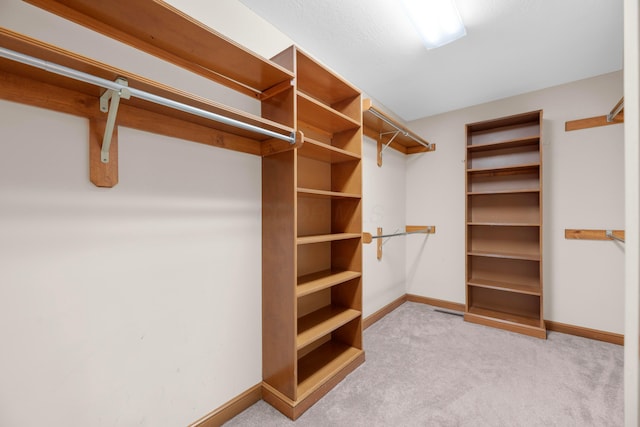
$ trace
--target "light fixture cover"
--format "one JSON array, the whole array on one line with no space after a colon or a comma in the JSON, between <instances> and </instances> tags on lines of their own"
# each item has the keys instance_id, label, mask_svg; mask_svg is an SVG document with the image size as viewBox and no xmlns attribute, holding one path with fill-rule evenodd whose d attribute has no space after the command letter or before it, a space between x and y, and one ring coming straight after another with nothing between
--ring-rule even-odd
<instances>
[{"instance_id":1,"label":"light fixture cover","mask_svg":"<svg viewBox=\"0 0 640 427\"><path fill-rule=\"evenodd\" d=\"M401 0L407 14L426 45L427 49L433 49L444 45L460 38L466 35L466 31L456 6L454 0Z\"/></svg>"}]
</instances>

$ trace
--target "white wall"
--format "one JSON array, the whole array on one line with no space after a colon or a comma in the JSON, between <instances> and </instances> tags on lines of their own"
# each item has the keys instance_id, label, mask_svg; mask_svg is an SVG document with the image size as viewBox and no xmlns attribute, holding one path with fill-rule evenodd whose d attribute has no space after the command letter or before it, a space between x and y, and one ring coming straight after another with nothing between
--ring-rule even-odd
<instances>
[{"instance_id":1,"label":"white wall","mask_svg":"<svg viewBox=\"0 0 640 427\"><path fill-rule=\"evenodd\" d=\"M377 166L377 142L365 136L363 146L363 230L375 235L378 227L382 227L385 234L403 231L406 223L405 176L406 156L390 148L384 151L382 168ZM406 237L395 237L384 240L382 260L377 259L376 239L371 244L363 245L363 316L368 316L406 293L405 263L407 262L405 241Z\"/></svg>"},{"instance_id":2,"label":"white wall","mask_svg":"<svg viewBox=\"0 0 640 427\"><path fill-rule=\"evenodd\" d=\"M410 293L464 303L464 221L465 124L538 109L544 109L544 307L546 319L610 332L624 333L624 245L613 242L564 240L564 228L624 229L623 124L570 132L564 132L564 121L606 114L622 96L622 71L596 77L410 122L411 128L437 145L437 152L414 157L407 161L407 221L411 223L418 221L432 223L437 226L437 233L423 249L418 242L408 241L407 258L422 250L421 262L416 266L407 265L407 288Z\"/></svg>"},{"instance_id":3,"label":"white wall","mask_svg":"<svg viewBox=\"0 0 640 427\"><path fill-rule=\"evenodd\" d=\"M127 129L119 128L119 184L113 189L97 189L88 180L88 123L84 119L2 101L0 107L3 154L0 158L0 364L0 426L65 425L74 426L168 426L187 425L261 381L261 158ZM260 111L256 102L16 0L0 1L0 25L102 61L250 112ZM201 10L208 15L199 18L244 43L252 38L265 57L289 46L287 39L235 0L225 0ZM206 3L183 2L193 8Z\"/></svg>"}]
</instances>

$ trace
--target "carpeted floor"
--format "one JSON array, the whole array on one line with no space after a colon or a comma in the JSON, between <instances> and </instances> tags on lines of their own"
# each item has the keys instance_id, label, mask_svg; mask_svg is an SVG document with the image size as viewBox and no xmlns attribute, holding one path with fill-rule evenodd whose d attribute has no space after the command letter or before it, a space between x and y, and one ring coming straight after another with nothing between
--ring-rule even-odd
<instances>
[{"instance_id":1,"label":"carpeted floor","mask_svg":"<svg viewBox=\"0 0 640 427\"><path fill-rule=\"evenodd\" d=\"M436 312L432 306L407 302L364 331L366 362L311 408L294 423L262 400L230 421L225 426L472 426L596 426L623 426L623 347L558 333L549 332L547 341L464 322L461 317Z\"/></svg>"}]
</instances>

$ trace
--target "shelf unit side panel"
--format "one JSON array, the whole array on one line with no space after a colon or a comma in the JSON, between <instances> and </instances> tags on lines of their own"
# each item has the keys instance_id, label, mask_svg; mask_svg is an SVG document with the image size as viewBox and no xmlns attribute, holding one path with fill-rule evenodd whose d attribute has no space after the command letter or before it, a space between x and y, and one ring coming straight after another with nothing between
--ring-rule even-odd
<instances>
[{"instance_id":1,"label":"shelf unit side panel","mask_svg":"<svg viewBox=\"0 0 640 427\"><path fill-rule=\"evenodd\" d=\"M293 150L262 158L263 202L262 244L263 268L262 302L263 324L263 380L290 399L295 399L297 376L297 370L295 354L296 314L295 288L297 279L296 268L296 221L295 156ZM283 259L289 260L283 263Z\"/></svg>"}]
</instances>

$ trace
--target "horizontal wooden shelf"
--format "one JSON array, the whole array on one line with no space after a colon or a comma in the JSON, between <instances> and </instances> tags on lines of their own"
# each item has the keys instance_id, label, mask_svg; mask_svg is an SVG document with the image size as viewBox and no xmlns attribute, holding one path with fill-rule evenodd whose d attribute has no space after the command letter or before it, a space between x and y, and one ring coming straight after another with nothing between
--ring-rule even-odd
<instances>
[{"instance_id":1,"label":"horizontal wooden shelf","mask_svg":"<svg viewBox=\"0 0 640 427\"><path fill-rule=\"evenodd\" d=\"M323 198L336 199L360 199L363 197L359 194L338 192L333 191L321 190L305 188L300 188L300 186L297 190L299 196L302 197Z\"/></svg>"},{"instance_id":2,"label":"horizontal wooden shelf","mask_svg":"<svg viewBox=\"0 0 640 427\"><path fill-rule=\"evenodd\" d=\"M495 174L520 173L540 168L540 163L529 163L527 164L523 164L508 166L489 168L485 168L467 169L468 174L488 174L497 173Z\"/></svg>"},{"instance_id":3,"label":"horizontal wooden shelf","mask_svg":"<svg viewBox=\"0 0 640 427\"><path fill-rule=\"evenodd\" d=\"M538 189L511 189L507 190L498 190L492 191L488 190L484 191L475 191L467 192L467 195L471 196L478 195L485 195L508 194L531 193L538 193L541 191Z\"/></svg>"},{"instance_id":4,"label":"horizontal wooden shelf","mask_svg":"<svg viewBox=\"0 0 640 427\"><path fill-rule=\"evenodd\" d=\"M470 314L487 318L492 320L497 319L507 322L520 325L524 325L537 328L541 328L541 319L537 317L533 317L526 315L514 313L510 313L481 307L471 306L468 311Z\"/></svg>"},{"instance_id":5,"label":"horizontal wooden shelf","mask_svg":"<svg viewBox=\"0 0 640 427\"><path fill-rule=\"evenodd\" d=\"M130 87L233 119L289 136L294 129L266 119L229 107L110 66L8 30L0 28L0 46L40 59L84 72L113 82L117 77L126 78ZM121 99L117 119L118 125L257 155L262 155L261 145L255 142L267 142L271 138L251 130L245 130L146 101L134 97L130 99ZM104 120L106 115L99 110L98 100L103 92L102 88L6 59L0 59L0 75L1 85L0 98L88 118Z\"/></svg>"},{"instance_id":6,"label":"horizontal wooden shelf","mask_svg":"<svg viewBox=\"0 0 640 427\"><path fill-rule=\"evenodd\" d=\"M363 275L359 272L351 271L327 270L322 271L299 277L297 283L296 297L300 297L325 289L329 288L360 277Z\"/></svg>"},{"instance_id":7,"label":"horizontal wooden shelf","mask_svg":"<svg viewBox=\"0 0 640 427\"><path fill-rule=\"evenodd\" d=\"M307 236L301 236L297 238L297 244L299 245L319 243L335 241L341 240L356 239L361 238L361 233L338 233L336 234L317 235Z\"/></svg>"},{"instance_id":8,"label":"horizontal wooden shelf","mask_svg":"<svg viewBox=\"0 0 640 427\"><path fill-rule=\"evenodd\" d=\"M345 100L352 99L360 96L360 92L354 87L336 74L330 71L324 66L319 64L307 54L296 48L297 57L297 84L298 90L310 95L312 97L330 106Z\"/></svg>"},{"instance_id":9,"label":"horizontal wooden shelf","mask_svg":"<svg viewBox=\"0 0 640 427\"><path fill-rule=\"evenodd\" d=\"M298 332L296 340L296 348L299 350L328 334L351 321L361 316L361 312L356 310L331 305L320 309L298 319Z\"/></svg>"},{"instance_id":10,"label":"horizontal wooden shelf","mask_svg":"<svg viewBox=\"0 0 640 427\"><path fill-rule=\"evenodd\" d=\"M470 222L466 224L469 226L485 226L506 227L540 227L540 223L527 223L505 222Z\"/></svg>"},{"instance_id":11,"label":"horizontal wooden shelf","mask_svg":"<svg viewBox=\"0 0 640 427\"><path fill-rule=\"evenodd\" d=\"M540 296L541 295L541 291L539 282L530 284L517 284L508 282L492 280L480 278L475 278L471 277L466 285L504 291Z\"/></svg>"},{"instance_id":12,"label":"horizontal wooden shelf","mask_svg":"<svg viewBox=\"0 0 640 427\"><path fill-rule=\"evenodd\" d=\"M259 93L285 81L290 81L294 76L292 72L254 53L166 3L162 1L146 1L112 0L101 2L93 0L26 0L34 5L143 51L246 94L259 97Z\"/></svg>"},{"instance_id":13,"label":"horizontal wooden shelf","mask_svg":"<svg viewBox=\"0 0 640 427\"><path fill-rule=\"evenodd\" d=\"M470 251L466 254L470 256L475 256L496 258L500 258L520 260L536 261L540 261L540 254L515 253L509 252L496 252L474 251Z\"/></svg>"},{"instance_id":14,"label":"horizontal wooden shelf","mask_svg":"<svg viewBox=\"0 0 640 427\"><path fill-rule=\"evenodd\" d=\"M413 154L435 150L435 144L431 144L431 150L425 146L430 144L428 141L414 133L403 124L374 106L371 99L363 99L363 125L366 135L376 140L380 139L380 134L388 134L387 138L383 142L385 143L391 139L391 133L398 132L389 146L405 154Z\"/></svg>"},{"instance_id":15,"label":"horizontal wooden shelf","mask_svg":"<svg viewBox=\"0 0 640 427\"><path fill-rule=\"evenodd\" d=\"M329 163L341 163L351 161L359 161L362 157L358 154L354 153L305 137L303 145L298 149L298 153L300 156Z\"/></svg>"},{"instance_id":16,"label":"horizontal wooden shelf","mask_svg":"<svg viewBox=\"0 0 640 427\"><path fill-rule=\"evenodd\" d=\"M508 140L498 142L488 143L483 144L467 145L467 151L472 152L488 151L519 147L530 146L539 144L540 138L539 136L535 136L531 137L527 137Z\"/></svg>"},{"instance_id":17,"label":"horizontal wooden shelf","mask_svg":"<svg viewBox=\"0 0 640 427\"><path fill-rule=\"evenodd\" d=\"M335 110L315 99L299 91L297 95L298 101L298 120L306 124L332 134L359 128L361 123Z\"/></svg>"},{"instance_id":18,"label":"horizontal wooden shelf","mask_svg":"<svg viewBox=\"0 0 640 427\"><path fill-rule=\"evenodd\" d=\"M298 400L302 400L308 395L359 358L364 356L363 350L335 341L329 341L302 358L298 362Z\"/></svg>"}]
</instances>

